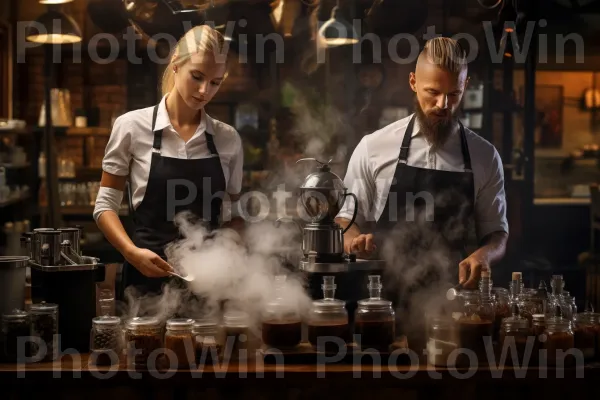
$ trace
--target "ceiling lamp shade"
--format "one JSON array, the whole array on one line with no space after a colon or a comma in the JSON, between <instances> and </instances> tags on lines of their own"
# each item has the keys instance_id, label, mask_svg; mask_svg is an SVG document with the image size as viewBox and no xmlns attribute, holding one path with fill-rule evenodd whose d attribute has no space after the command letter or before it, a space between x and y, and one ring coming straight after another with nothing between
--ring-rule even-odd
<instances>
[{"instance_id":1,"label":"ceiling lamp shade","mask_svg":"<svg viewBox=\"0 0 600 400\"><path fill-rule=\"evenodd\" d=\"M26 34L26 40L33 42L47 44L68 44L80 42L83 38L79 27L73 18L61 12L54 10L49 10L36 19L36 24L30 25Z\"/></svg>"},{"instance_id":2,"label":"ceiling lamp shade","mask_svg":"<svg viewBox=\"0 0 600 400\"><path fill-rule=\"evenodd\" d=\"M342 16L338 6L335 6L332 11L331 18L323 24L319 30L319 34L328 47L332 47L344 45L351 45L359 43L359 39L357 34L352 25L346 20Z\"/></svg>"},{"instance_id":3,"label":"ceiling lamp shade","mask_svg":"<svg viewBox=\"0 0 600 400\"><path fill-rule=\"evenodd\" d=\"M69 3L73 1L74 0L39 0L39 2L40 4L53 5Z\"/></svg>"}]
</instances>

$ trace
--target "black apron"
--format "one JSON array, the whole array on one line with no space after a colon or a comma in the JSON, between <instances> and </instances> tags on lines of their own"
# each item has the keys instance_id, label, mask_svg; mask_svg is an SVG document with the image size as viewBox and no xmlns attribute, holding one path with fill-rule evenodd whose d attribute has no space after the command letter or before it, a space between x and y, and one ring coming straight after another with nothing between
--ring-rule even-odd
<instances>
[{"instance_id":1,"label":"black apron","mask_svg":"<svg viewBox=\"0 0 600 400\"><path fill-rule=\"evenodd\" d=\"M149 249L165 259L165 246L181 237L178 229L173 220L173 215L188 210L194 218L194 223L204 223L208 229L216 229L219 225L219 218L226 185L225 178L212 133L205 132L210 157L199 159L184 159L161 156L163 130L154 131L159 106L156 105L153 112L152 128L154 135L150 171L146 191L143 199L135 211L133 217L135 228L133 241L136 246ZM170 280L179 278L150 278L143 275L131 264L124 262L123 273L119 299L124 299L124 292L127 287L134 286L141 294L152 293L160 293L163 285ZM182 201L190 195L190 187L196 187L196 197L186 205L172 206L173 201ZM204 199L211 199L210 204L204 204Z\"/></svg>"},{"instance_id":2,"label":"black apron","mask_svg":"<svg viewBox=\"0 0 600 400\"><path fill-rule=\"evenodd\" d=\"M407 332L406 328L421 325L424 314L428 311L427 301L443 291L444 287L457 281L459 264L466 255L466 247L474 222L474 203L475 189L470 156L463 125L459 121L461 146L464 163L464 172L455 172L407 166L414 122L417 115L413 115L406 129L396 168L384 210L376 224L375 235L379 256L391 266L384 273L383 279L385 296L395 304L400 330Z\"/></svg>"}]
</instances>

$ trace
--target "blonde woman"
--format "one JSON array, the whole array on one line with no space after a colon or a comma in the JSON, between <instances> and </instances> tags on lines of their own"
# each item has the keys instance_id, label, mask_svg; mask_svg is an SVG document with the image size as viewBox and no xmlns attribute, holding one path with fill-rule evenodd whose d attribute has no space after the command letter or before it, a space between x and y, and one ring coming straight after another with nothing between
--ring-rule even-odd
<instances>
[{"instance_id":1,"label":"blonde woman","mask_svg":"<svg viewBox=\"0 0 600 400\"><path fill-rule=\"evenodd\" d=\"M165 260L164 247L178 238L179 232L173 220L176 213L190 211L211 229L219 227L224 196L235 202L242 186L243 158L241 139L234 128L209 116L204 109L218 91L227 74L224 36L208 26L200 26L192 29L179 41L163 77L162 87L163 97L158 105L129 112L116 119L103 161L103 174L94 212L96 223L108 240L125 258L121 291L132 285L144 293L160 291L172 268ZM130 238L119 219L118 213L127 179L130 184L135 225L135 236Z\"/></svg>"}]
</instances>

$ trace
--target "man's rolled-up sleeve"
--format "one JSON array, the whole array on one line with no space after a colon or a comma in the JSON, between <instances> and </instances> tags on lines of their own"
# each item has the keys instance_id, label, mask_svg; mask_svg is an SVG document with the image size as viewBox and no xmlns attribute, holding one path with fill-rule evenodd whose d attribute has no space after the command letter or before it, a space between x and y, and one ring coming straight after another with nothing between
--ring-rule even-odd
<instances>
[{"instance_id":1,"label":"man's rolled-up sleeve","mask_svg":"<svg viewBox=\"0 0 600 400\"><path fill-rule=\"evenodd\" d=\"M369 159L366 138L363 138L356 147L350 159L346 174L344 179L344 183L349 193L353 193L357 196L359 204L355 222L362 230L367 222L373 221L372 212L372 206L374 198L374 181L369 163ZM355 209L355 203L352 197L348 195L338 217L351 220Z\"/></svg>"},{"instance_id":2,"label":"man's rolled-up sleeve","mask_svg":"<svg viewBox=\"0 0 600 400\"><path fill-rule=\"evenodd\" d=\"M486 236L494 232L502 231L508 233L509 229L506 213L507 210L504 183L504 174L501 157L495 148L494 153L485 174L483 183L477 195L475 207L476 217L477 240L481 240Z\"/></svg>"}]
</instances>

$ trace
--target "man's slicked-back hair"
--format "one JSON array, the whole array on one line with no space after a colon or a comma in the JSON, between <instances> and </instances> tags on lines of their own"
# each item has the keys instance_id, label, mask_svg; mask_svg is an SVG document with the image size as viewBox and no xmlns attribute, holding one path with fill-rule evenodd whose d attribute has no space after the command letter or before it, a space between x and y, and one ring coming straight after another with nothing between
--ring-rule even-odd
<instances>
[{"instance_id":1,"label":"man's slicked-back hair","mask_svg":"<svg viewBox=\"0 0 600 400\"><path fill-rule=\"evenodd\" d=\"M426 57L429 62L447 70L453 72L458 73L467 68L467 57L466 53L460 44L454 39L443 37L437 37L427 41L420 57Z\"/></svg>"}]
</instances>

